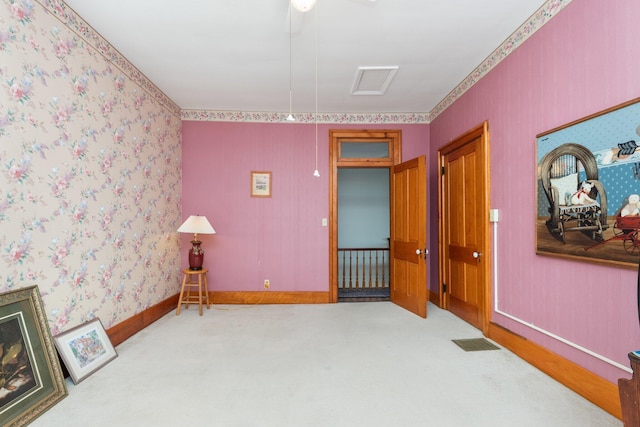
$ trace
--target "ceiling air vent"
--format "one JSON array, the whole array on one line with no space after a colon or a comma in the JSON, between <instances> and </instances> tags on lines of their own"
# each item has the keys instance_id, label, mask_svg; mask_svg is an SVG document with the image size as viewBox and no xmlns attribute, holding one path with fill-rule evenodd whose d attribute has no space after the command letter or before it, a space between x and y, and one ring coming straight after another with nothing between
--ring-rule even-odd
<instances>
[{"instance_id":1,"label":"ceiling air vent","mask_svg":"<svg viewBox=\"0 0 640 427\"><path fill-rule=\"evenodd\" d=\"M388 87L399 68L398 66L377 66L375 67L358 67L355 77L351 93L354 95L383 95Z\"/></svg>"}]
</instances>

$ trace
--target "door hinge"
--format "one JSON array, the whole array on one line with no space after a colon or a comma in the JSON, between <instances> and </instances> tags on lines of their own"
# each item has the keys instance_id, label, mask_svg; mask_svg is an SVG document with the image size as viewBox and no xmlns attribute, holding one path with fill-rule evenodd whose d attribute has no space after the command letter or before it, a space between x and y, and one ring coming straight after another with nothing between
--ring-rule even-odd
<instances>
[{"instance_id":1,"label":"door hinge","mask_svg":"<svg viewBox=\"0 0 640 427\"><path fill-rule=\"evenodd\" d=\"M443 175L444 177L445 173L445 168L443 165L441 168L441 175Z\"/></svg>"},{"instance_id":2,"label":"door hinge","mask_svg":"<svg viewBox=\"0 0 640 427\"><path fill-rule=\"evenodd\" d=\"M442 287L443 293L446 293L447 291L447 284L443 283Z\"/></svg>"}]
</instances>

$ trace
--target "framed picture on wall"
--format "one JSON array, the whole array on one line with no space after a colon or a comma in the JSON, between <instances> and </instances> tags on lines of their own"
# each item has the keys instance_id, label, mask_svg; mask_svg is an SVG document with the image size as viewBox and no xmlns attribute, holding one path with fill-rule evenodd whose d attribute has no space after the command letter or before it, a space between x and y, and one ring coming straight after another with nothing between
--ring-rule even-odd
<instances>
[{"instance_id":1,"label":"framed picture on wall","mask_svg":"<svg viewBox=\"0 0 640 427\"><path fill-rule=\"evenodd\" d=\"M259 197L266 198L271 197L272 180L272 176L271 172L265 171L251 171L251 197Z\"/></svg>"},{"instance_id":2,"label":"framed picture on wall","mask_svg":"<svg viewBox=\"0 0 640 427\"><path fill-rule=\"evenodd\" d=\"M536 215L536 253L631 268L637 268L640 257L640 98L638 98L543 133L537 135L537 192Z\"/></svg>"},{"instance_id":3,"label":"framed picture on wall","mask_svg":"<svg viewBox=\"0 0 640 427\"><path fill-rule=\"evenodd\" d=\"M108 337L99 319L95 318L81 325L77 326L54 337L55 343L61 357L65 364L74 383L77 384L118 356Z\"/></svg>"},{"instance_id":4,"label":"framed picture on wall","mask_svg":"<svg viewBox=\"0 0 640 427\"><path fill-rule=\"evenodd\" d=\"M66 396L67 392L63 374L44 312L38 286L32 286L0 294L0 345L2 365L0 372L0 423L4 426L22 426L30 423Z\"/></svg>"}]
</instances>

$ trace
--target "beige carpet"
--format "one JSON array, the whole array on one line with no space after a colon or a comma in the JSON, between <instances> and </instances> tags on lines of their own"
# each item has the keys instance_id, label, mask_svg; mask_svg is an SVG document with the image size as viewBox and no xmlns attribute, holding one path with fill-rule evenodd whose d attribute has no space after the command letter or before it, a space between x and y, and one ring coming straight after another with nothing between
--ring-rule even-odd
<instances>
[{"instance_id":1,"label":"beige carpet","mask_svg":"<svg viewBox=\"0 0 640 427\"><path fill-rule=\"evenodd\" d=\"M386 426L561 427L621 427L621 422L529 365L507 350L466 352L451 340L481 338L480 332L449 313L430 304L426 321L388 302L319 305L214 306L201 317L193 307L176 316L172 312L118 347L119 357L79 384L68 383L70 395L35 421L32 426L230 426L290 427L315 426Z\"/></svg>"}]
</instances>

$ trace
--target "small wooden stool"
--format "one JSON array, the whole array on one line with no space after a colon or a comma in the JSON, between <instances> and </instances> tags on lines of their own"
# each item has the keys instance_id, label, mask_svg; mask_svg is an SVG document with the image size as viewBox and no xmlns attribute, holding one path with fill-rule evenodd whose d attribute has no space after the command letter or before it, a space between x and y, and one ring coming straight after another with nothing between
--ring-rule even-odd
<instances>
[{"instance_id":1,"label":"small wooden stool","mask_svg":"<svg viewBox=\"0 0 640 427\"><path fill-rule=\"evenodd\" d=\"M202 316L203 311L202 306L205 301L208 310L210 306L208 284L206 274L209 270L205 268L201 270L191 270L187 268L183 270L183 278L176 315L180 315L181 305L186 303L186 309L188 309L190 303L198 303L199 307L199 315ZM192 289L197 288L197 295L192 294Z\"/></svg>"}]
</instances>

